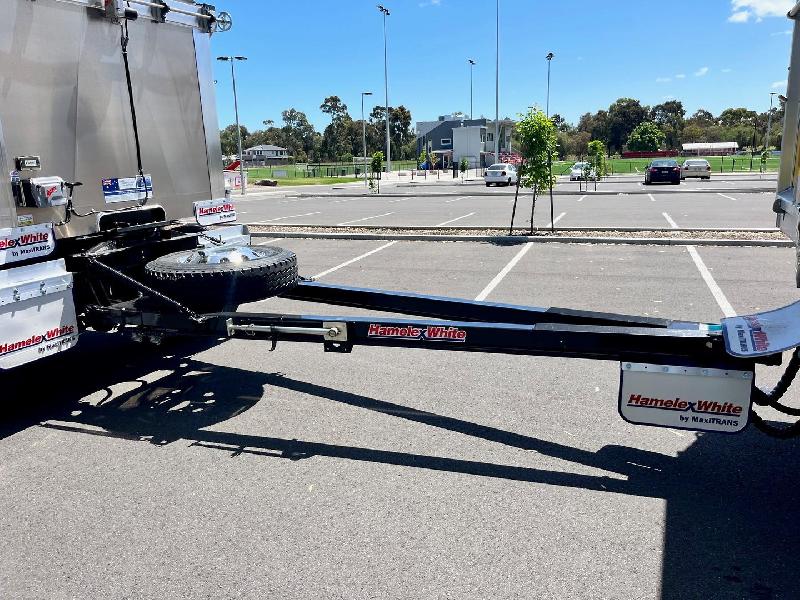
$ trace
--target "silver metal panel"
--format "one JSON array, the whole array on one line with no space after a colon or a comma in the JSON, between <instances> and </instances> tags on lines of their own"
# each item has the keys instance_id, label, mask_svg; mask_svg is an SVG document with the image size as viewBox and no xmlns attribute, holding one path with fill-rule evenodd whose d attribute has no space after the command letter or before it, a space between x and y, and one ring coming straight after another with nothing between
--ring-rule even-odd
<instances>
[{"instance_id":1,"label":"silver metal panel","mask_svg":"<svg viewBox=\"0 0 800 600\"><path fill-rule=\"evenodd\" d=\"M120 28L86 3L57 0L3 0L10 5L0 24L0 117L8 160L20 155L41 155L43 167L39 175L55 175L85 184L74 194L77 212L113 210L134 206L134 202L106 205L102 192L101 179L136 175L135 147L120 42ZM218 138L210 151L206 145L214 138L206 123L216 123L212 90L205 115L200 90L214 84L198 78L198 60L204 61L204 77L210 78L210 60L206 40L203 58L195 55L195 34L208 37L190 27L158 23L142 18L129 24L129 57L139 126L144 172L153 175L154 197L151 201L166 207L168 219L191 217L193 202L211 198L215 190L224 195ZM73 217L69 225L59 228L58 237L82 235L96 230L96 215L83 218ZM62 221L64 208L49 209L21 209L38 223ZM8 165L0 180L8 188Z\"/></svg>"},{"instance_id":2,"label":"silver metal panel","mask_svg":"<svg viewBox=\"0 0 800 600\"><path fill-rule=\"evenodd\" d=\"M17 227L16 213L10 186L10 172L12 167L10 160L7 156L2 127L2 123L0 120L0 229L13 227Z\"/></svg>"},{"instance_id":3,"label":"silver metal panel","mask_svg":"<svg viewBox=\"0 0 800 600\"><path fill-rule=\"evenodd\" d=\"M206 141L207 162L210 180L210 198L214 199L224 197L225 193L221 144L216 103L216 92L212 68L210 44L210 37L202 32L194 31L194 37L195 51L204 129Z\"/></svg>"}]
</instances>

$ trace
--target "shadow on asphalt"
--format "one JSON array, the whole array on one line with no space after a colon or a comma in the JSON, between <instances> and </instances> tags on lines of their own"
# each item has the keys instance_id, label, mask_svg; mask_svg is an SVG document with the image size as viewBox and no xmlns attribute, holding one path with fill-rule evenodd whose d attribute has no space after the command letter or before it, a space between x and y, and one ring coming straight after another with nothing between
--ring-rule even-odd
<instances>
[{"instance_id":1,"label":"shadow on asphalt","mask_svg":"<svg viewBox=\"0 0 800 600\"><path fill-rule=\"evenodd\" d=\"M777 441L750 429L736 436L700 434L692 445L675 457L624 446L610 445L593 452L508 431L275 374L265 374L209 364L188 357L214 344L186 340L157 351L110 336L87 336L80 352L65 353L59 361L38 362L36 370L23 368L3 375L5 383L20 391L0 412L0 439L37 424L51 429L165 445L182 439L200 447L294 460L328 457L662 499L666 501L661 598L672 600L682 598L737 598L770 599L797 597L797 574L800 570L800 486L797 481L800 452L798 441ZM263 398L265 386L284 389L604 470L617 476L589 475L370 448L206 430L251 408ZM166 374L149 383L144 378L155 370ZM79 402L92 393L98 403ZM111 390L124 381L130 390ZM112 365L97 374L96 364ZM104 399L96 396L105 385ZM44 371L49 377L39 382Z\"/></svg>"}]
</instances>

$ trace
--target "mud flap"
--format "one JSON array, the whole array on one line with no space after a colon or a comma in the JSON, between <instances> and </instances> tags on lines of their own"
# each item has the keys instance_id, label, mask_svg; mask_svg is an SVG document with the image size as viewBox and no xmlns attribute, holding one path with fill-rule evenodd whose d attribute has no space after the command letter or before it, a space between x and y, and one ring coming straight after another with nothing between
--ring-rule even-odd
<instances>
[{"instance_id":1,"label":"mud flap","mask_svg":"<svg viewBox=\"0 0 800 600\"><path fill-rule=\"evenodd\" d=\"M779 353L800 346L800 301L775 310L749 315L726 318L722 320L723 334L727 352L733 356L740 357L756 357Z\"/></svg>"},{"instance_id":2,"label":"mud flap","mask_svg":"<svg viewBox=\"0 0 800 600\"><path fill-rule=\"evenodd\" d=\"M659 365L642 363L622 363L619 402L619 412L622 418L629 423L698 431L707 431L727 433L738 433L747 426L750 412L753 375L752 371L727 370L695 367Z\"/></svg>"}]
</instances>

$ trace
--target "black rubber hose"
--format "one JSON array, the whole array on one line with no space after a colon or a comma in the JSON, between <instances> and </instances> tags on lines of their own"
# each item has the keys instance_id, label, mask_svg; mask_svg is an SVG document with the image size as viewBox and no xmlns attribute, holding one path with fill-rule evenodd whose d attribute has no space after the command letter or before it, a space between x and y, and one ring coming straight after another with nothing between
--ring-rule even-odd
<instances>
[{"instance_id":1,"label":"black rubber hose","mask_svg":"<svg viewBox=\"0 0 800 600\"><path fill-rule=\"evenodd\" d=\"M800 348L795 348L793 353L782 376L774 388L769 391L765 391L758 388L754 388L753 401L759 405L771 407L784 414L792 416L800 416L800 409L787 406L777 402L786 392L800 370Z\"/></svg>"},{"instance_id":2,"label":"black rubber hose","mask_svg":"<svg viewBox=\"0 0 800 600\"><path fill-rule=\"evenodd\" d=\"M145 196L139 205L143 206L147 203L148 197L148 193L147 186L143 170L141 146L140 141L135 102L127 50L129 39L127 18L122 26L121 41L122 54L125 70L126 79L132 122L135 144L138 172L145 187Z\"/></svg>"},{"instance_id":3,"label":"black rubber hose","mask_svg":"<svg viewBox=\"0 0 800 600\"><path fill-rule=\"evenodd\" d=\"M781 439L791 439L800 436L800 421L794 423L785 427L775 427L766 423L756 412L751 409L750 414L750 422L758 429L769 436Z\"/></svg>"}]
</instances>

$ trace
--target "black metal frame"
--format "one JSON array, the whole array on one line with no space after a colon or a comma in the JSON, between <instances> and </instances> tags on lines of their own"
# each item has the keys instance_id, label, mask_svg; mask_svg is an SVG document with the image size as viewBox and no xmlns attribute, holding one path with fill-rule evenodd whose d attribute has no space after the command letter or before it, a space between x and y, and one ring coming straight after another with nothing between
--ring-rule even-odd
<instances>
[{"instance_id":1,"label":"black metal frame","mask_svg":"<svg viewBox=\"0 0 800 600\"><path fill-rule=\"evenodd\" d=\"M176 334L283 341L323 343L326 352L350 352L354 346L423 348L433 350L497 353L685 365L753 371L755 363L780 364L781 354L751 359L736 358L727 353L721 331L711 329L704 324L566 309L528 307L334 285L303 281L283 297L290 299L424 317L435 319L305 315L293 314L215 313L198 315L160 294L148 296L148 287L106 266L102 270L127 285L136 287L144 296L136 300L105 306L87 306L88 320L115 324L119 328L134 327L144 335ZM324 335L320 332L332 329L332 323L338 327L338 334Z\"/></svg>"}]
</instances>

